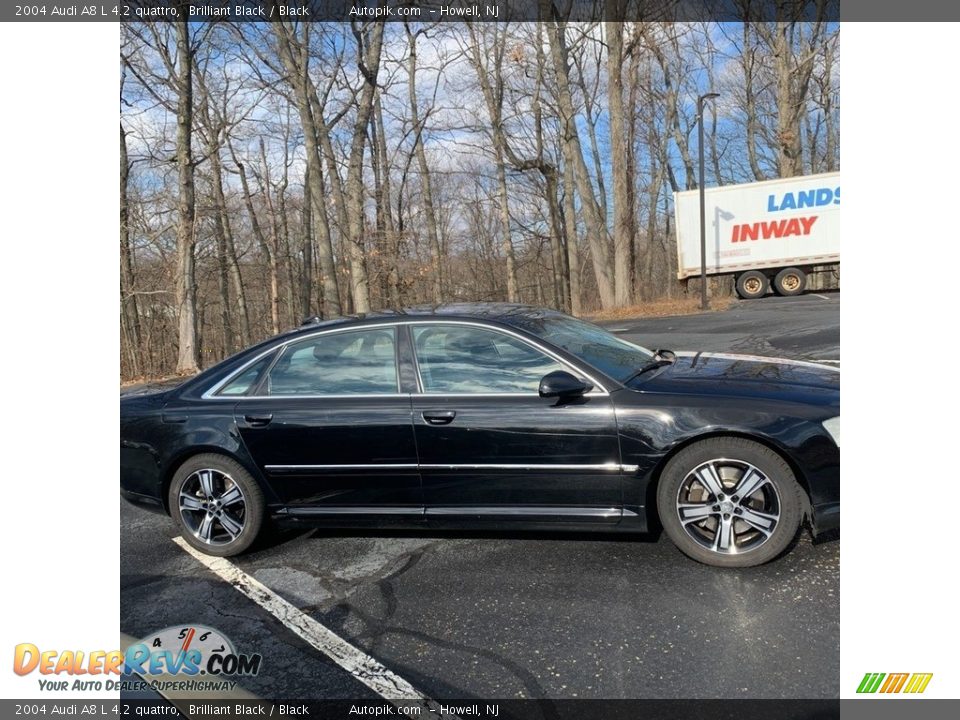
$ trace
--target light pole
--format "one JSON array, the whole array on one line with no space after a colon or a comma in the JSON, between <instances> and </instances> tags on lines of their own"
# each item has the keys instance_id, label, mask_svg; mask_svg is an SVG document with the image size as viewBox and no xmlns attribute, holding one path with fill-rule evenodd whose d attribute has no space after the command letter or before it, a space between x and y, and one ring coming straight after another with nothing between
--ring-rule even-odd
<instances>
[{"instance_id":1,"label":"light pole","mask_svg":"<svg viewBox=\"0 0 960 720\"><path fill-rule=\"evenodd\" d=\"M701 286L701 309L705 311L708 307L706 276L706 233L705 216L704 153L703 107L706 100L719 97L719 93L712 92L699 96L697 103L698 142L699 148L699 188L700 222Z\"/></svg>"}]
</instances>

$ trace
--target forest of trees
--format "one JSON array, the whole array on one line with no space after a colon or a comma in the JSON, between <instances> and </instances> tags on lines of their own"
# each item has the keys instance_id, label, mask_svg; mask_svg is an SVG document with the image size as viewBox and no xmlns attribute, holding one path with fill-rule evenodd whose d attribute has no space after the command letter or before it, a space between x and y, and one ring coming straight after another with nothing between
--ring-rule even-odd
<instances>
[{"instance_id":1,"label":"forest of trees","mask_svg":"<svg viewBox=\"0 0 960 720\"><path fill-rule=\"evenodd\" d=\"M121 377L130 378L191 373L312 315L328 316L426 303L472 300L534 303L578 314L680 296L685 290L676 279L671 193L697 187L696 97L711 90L721 93L703 115L708 186L839 170L839 24L826 22L696 23L609 22L586 24L546 21L525 23L135 23L122 26L120 147Z\"/></svg>"}]
</instances>

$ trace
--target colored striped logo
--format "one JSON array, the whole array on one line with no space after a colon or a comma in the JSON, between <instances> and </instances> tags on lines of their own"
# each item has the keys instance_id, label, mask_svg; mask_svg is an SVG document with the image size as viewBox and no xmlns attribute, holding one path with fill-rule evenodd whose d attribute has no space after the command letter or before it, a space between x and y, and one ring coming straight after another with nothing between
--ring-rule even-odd
<instances>
[{"instance_id":1,"label":"colored striped logo","mask_svg":"<svg viewBox=\"0 0 960 720\"><path fill-rule=\"evenodd\" d=\"M902 693L916 694L923 693L933 676L933 673L871 673L867 672L855 692L868 694L877 693Z\"/></svg>"}]
</instances>

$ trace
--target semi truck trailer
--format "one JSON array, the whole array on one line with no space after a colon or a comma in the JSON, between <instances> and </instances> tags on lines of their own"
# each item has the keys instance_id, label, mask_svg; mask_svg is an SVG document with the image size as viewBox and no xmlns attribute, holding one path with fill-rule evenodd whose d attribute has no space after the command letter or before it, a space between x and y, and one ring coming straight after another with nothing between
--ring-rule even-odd
<instances>
[{"instance_id":1,"label":"semi truck trailer","mask_svg":"<svg viewBox=\"0 0 960 720\"><path fill-rule=\"evenodd\" d=\"M798 295L806 289L808 276L813 272L831 272L840 269L840 175L836 172L709 188L705 190L706 275L734 275L738 295L743 299L762 298L771 288L779 295ZM701 275L701 248L699 190L674 193L675 223L677 236L678 278L682 281Z\"/></svg>"}]
</instances>

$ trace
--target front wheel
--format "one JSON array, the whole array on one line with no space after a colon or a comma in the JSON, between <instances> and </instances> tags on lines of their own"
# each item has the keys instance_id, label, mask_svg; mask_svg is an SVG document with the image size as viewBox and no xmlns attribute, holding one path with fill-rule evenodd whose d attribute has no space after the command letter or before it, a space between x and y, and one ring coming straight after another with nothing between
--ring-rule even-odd
<instances>
[{"instance_id":1,"label":"front wheel","mask_svg":"<svg viewBox=\"0 0 960 720\"><path fill-rule=\"evenodd\" d=\"M187 460L176 472L170 486L168 496L170 512L183 537L190 545L206 554L223 557L234 556L247 549L259 533L264 514L264 502L262 492L254 479L239 463L225 456L210 453L195 456Z\"/></svg>"},{"instance_id":2,"label":"front wheel","mask_svg":"<svg viewBox=\"0 0 960 720\"><path fill-rule=\"evenodd\" d=\"M660 478L657 497L660 519L666 533L681 551L700 562L721 567L747 567L763 564L783 552L796 535L802 518L802 491L789 466L779 455L761 444L741 438L711 438L691 445L681 451L668 462Z\"/></svg>"}]
</instances>

